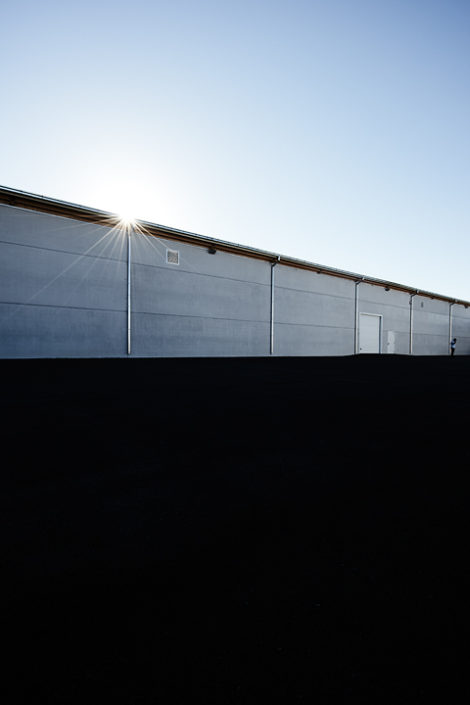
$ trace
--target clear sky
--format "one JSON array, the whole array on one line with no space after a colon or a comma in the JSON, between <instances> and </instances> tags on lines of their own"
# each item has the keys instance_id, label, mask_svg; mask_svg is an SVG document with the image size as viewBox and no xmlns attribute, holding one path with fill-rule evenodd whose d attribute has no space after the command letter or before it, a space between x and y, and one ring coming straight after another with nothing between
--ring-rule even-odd
<instances>
[{"instance_id":1,"label":"clear sky","mask_svg":"<svg viewBox=\"0 0 470 705\"><path fill-rule=\"evenodd\" d=\"M0 9L1 140L0 184L114 212L131 211L138 218L448 295L470 300L470 0L452 0L122 0L41 1L15 0Z\"/></svg>"}]
</instances>

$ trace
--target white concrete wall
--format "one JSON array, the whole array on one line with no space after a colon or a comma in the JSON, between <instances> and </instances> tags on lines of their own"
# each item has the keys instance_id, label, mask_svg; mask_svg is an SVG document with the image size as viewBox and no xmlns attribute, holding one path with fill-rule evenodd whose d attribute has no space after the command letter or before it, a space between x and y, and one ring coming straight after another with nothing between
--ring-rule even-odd
<instances>
[{"instance_id":1,"label":"white concrete wall","mask_svg":"<svg viewBox=\"0 0 470 705\"><path fill-rule=\"evenodd\" d=\"M127 354L127 240L124 231L0 204L0 357L66 357L123 356ZM270 351L271 319L271 262L219 251L211 255L205 246L192 245L135 234L132 239L132 355L141 356L269 355ZM349 355L354 353L355 329L355 281L279 264L274 267L274 353L278 355ZM361 282L358 286L358 312L380 314L382 322L382 353L408 354L410 339L410 294ZM448 354L449 303L423 296L413 298L413 354ZM457 354L470 354L470 309L458 304L452 307L452 332L458 339ZM179 250L179 265L167 264L166 248Z\"/></svg>"}]
</instances>

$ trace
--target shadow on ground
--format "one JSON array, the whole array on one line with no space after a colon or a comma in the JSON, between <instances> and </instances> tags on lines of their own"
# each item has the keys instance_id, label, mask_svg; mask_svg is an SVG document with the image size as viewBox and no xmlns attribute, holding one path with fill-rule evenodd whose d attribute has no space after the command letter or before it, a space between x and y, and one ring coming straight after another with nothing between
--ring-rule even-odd
<instances>
[{"instance_id":1,"label":"shadow on ground","mask_svg":"<svg viewBox=\"0 0 470 705\"><path fill-rule=\"evenodd\" d=\"M8 652L8 702L64 704L94 701L144 705L201 702L206 705L320 702L426 702L437 695L468 697L467 669L469 572L468 568L469 490L468 404L470 388L470 358L347 357L342 358L2 361L4 426L2 559L4 564L3 642Z\"/></svg>"}]
</instances>

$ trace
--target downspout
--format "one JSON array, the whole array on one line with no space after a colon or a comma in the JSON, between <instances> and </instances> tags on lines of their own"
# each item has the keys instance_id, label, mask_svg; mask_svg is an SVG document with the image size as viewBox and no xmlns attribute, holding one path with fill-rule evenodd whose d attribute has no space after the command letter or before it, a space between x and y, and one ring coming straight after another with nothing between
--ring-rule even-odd
<instances>
[{"instance_id":1,"label":"downspout","mask_svg":"<svg viewBox=\"0 0 470 705\"><path fill-rule=\"evenodd\" d=\"M274 269L276 265L280 262L280 255L278 255L276 261L271 263L271 296L270 319L270 355L274 355Z\"/></svg>"},{"instance_id":2,"label":"downspout","mask_svg":"<svg viewBox=\"0 0 470 705\"><path fill-rule=\"evenodd\" d=\"M452 308L455 304L457 302L453 301L455 302L450 302L449 307L449 323L448 342L448 346L449 354L451 353L450 346L450 342L452 339Z\"/></svg>"},{"instance_id":3,"label":"downspout","mask_svg":"<svg viewBox=\"0 0 470 705\"><path fill-rule=\"evenodd\" d=\"M133 229L129 223L128 228L128 235L127 242L128 240L127 265L127 355L130 356L131 354L131 236Z\"/></svg>"},{"instance_id":4,"label":"downspout","mask_svg":"<svg viewBox=\"0 0 470 705\"><path fill-rule=\"evenodd\" d=\"M358 313L358 285L364 282L365 277L363 277L359 280L355 281L355 295L354 299L355 303L355 311L354 316L355 314L354 331L354 354L358 354Z\"/></svg>"},{"instance_id":5,"label":"downspout","mask_svg":"<svg viewBox=\"0 0 470 705\"><path fill-rule=\"evenodd\" d=\"M411 294L409 302L410 309L409 332L409 354L412 355L413 351L413 299L419 292L417 289L416 292Z\"/></svg>"}]
</instances>

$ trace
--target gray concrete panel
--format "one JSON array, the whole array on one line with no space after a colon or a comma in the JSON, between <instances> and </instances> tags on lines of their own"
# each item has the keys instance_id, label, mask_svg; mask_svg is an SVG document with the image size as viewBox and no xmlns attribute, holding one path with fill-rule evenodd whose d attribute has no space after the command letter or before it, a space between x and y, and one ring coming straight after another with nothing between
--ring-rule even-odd
<instances>
[{"instance_id":1,"label":"gray concrete panel","mask_svg":"<svg viewBox=\"0 0 470 705\"><path fill-rule=\"evenodd\" d=\"M372 303L384 306L407 307L409 303L409 293L389 288L388 292L386 287L364 283L358 284L358 299L363 303Z\"/></svg>"},{"instance_id":2,"label":"gray concrete panel","mask_svg":"<svg viewBox=\"0 0 470 705\"><path fill-rule=\"evenodd\" d=\"M433 354L438 355L445 355L449 354L449 343L447 335L439 335L415 333L413 337L413 354L418 355L429 355Z\"/></svg>"},{"instance_id":3,"label":"gray concrete panel","mask_svg":"<svg viewBox=\"0 0 470 705\"><path fill-rule=\"evenodd\" d=\"M11 245L0 242L0 256L2 263L2 275L0 279L0 302L26 303L56 306L57 304L76 307L121 310L126 307L126 287L127 267L125 262L116 260L41 249L22 245Z\"/></svg>"},{"instance_id":4,"label":"gray concrete panel","mask_svg":"<svg viewBox=\"0 0 470 705\"><path fill-rule=\"evenodd\" d=\"M413 311L414 309L414 329L417 334L421 333L431 335L435 334L448 336L449 318L449 305L447 302L425 298L425 297L416 296L414 300Z\"/></svg>"},{"instance_id":5,"label":"gray concrete panel","mask_svg":"<svg viewBox=\"0 0 470 705\"><path fill-rule=\"evenodd\" d=\"M133 319L133 356L204 356L223 355L227 356L246 355L268 355L270 329L267 323L198 317L163 315L134 314Z\"/></svg>"},{"instance_id":6,"label":"gray concrete panel","mask_svg":"<svg viewBox=\"0 0 470 705\"><path fill-rule=\"evenodd\" d=\"M452 307L452 335L457 337L457 343L456 354L470 354L470 309L460 305L456 305Z\"/></svg>"},{"instance_id":7,"label":"gray concrete panel","mask_svg":"<svg viewBox=\"0 0 470 705\"><path fill-rule=\"evenodd\" d=\"M317 273L299 268L277 265L275 269L276 285L282 288L297 290L321 294L327 294L339 297L344 297L349 299L354 296L354 282L350 280L321 273Z\"/></svg>"},{"instance_id":8,"label":"gray concrete panel","mask_svg":"<svg viewBox=\"0 0 470 705\"><path fill-rule=\"evenodd\" d=\"M276 287L275 294L275 322L290 323L304 325L332 325L340 327L349 327L354 325L354 300L342 297L338 298L333 295L327 295L304 291Z\"/></svg>"},{"instance_id":9,"label":"gray concrete panel","mask_svg":"<svg viewBox=\"0 0 470 705\"><path fill-rule=\"evenodd\" d=\"M290 356L301 355L351 355L354 351L354 328L345 328L295 325L287 324L275 324L275 339L274 354L279 355Z\"/></svg>"},{"instance_id":10,"label":"gray concrete panel","mask_svg":"<svg viewBox=\"0 0 470 705\"><path fill-rule=\"evenodd\" d=\"M413 353L419 355L428 355L432 354L445 355L449 353L449 303L420 296L416 296L414 300L413 313Z\"/></svg>"},{"instance_id":11,"label":"gray concrete panel","mask_svg":"<svg viewBox=\"0 0 470 705\"><path fill-rule=\"evenodd\" d=\"M133 269L133 307L136 312L186 315L261 321L269 321L270 313L270 288L266 285L185 271L175 267L154 267L135 265Z\"/></svg>"},{"instance_id":12,"label":"gray concrete panel","mask_svg":"<svg viewBox=\"0 0 470 705\"><path fill-rule=\"evenodd\" d=\"M135 233L132 242L132 259L135 264L162 266L183 271L268 285L270 284L270 266L269 262L218 251L212 255L208 253L208 248ZM166 252L167 248L179 251L179 265L166 265Z\"/></svg>"},{"instance_id":13,"label":"gray concrete panel","mask_svg":"<svg viewBox=\"0 0 470 705\"><path fill-rule=\"evenodd\" d=\"M11 207L0 204L0 241L61 252L67 252L75 254L88 254L94 257L102 257L117 259L126 259L127 245L125 233L119 229L75 220L68 218Z\"/></svg>"},{"instance_id":14,"label":"gray concrete panel","mask_svg":"<svg viewBox=\"0 0 470 705\"><path fill-rule=\"evenodd\" d=\"M1 337L0 358L17 357L104 357L123 356L126 352L126 313L115 311L88 310L54 306L12 306L0 305L0 319Z\"/></svg>"}]
</instances>

